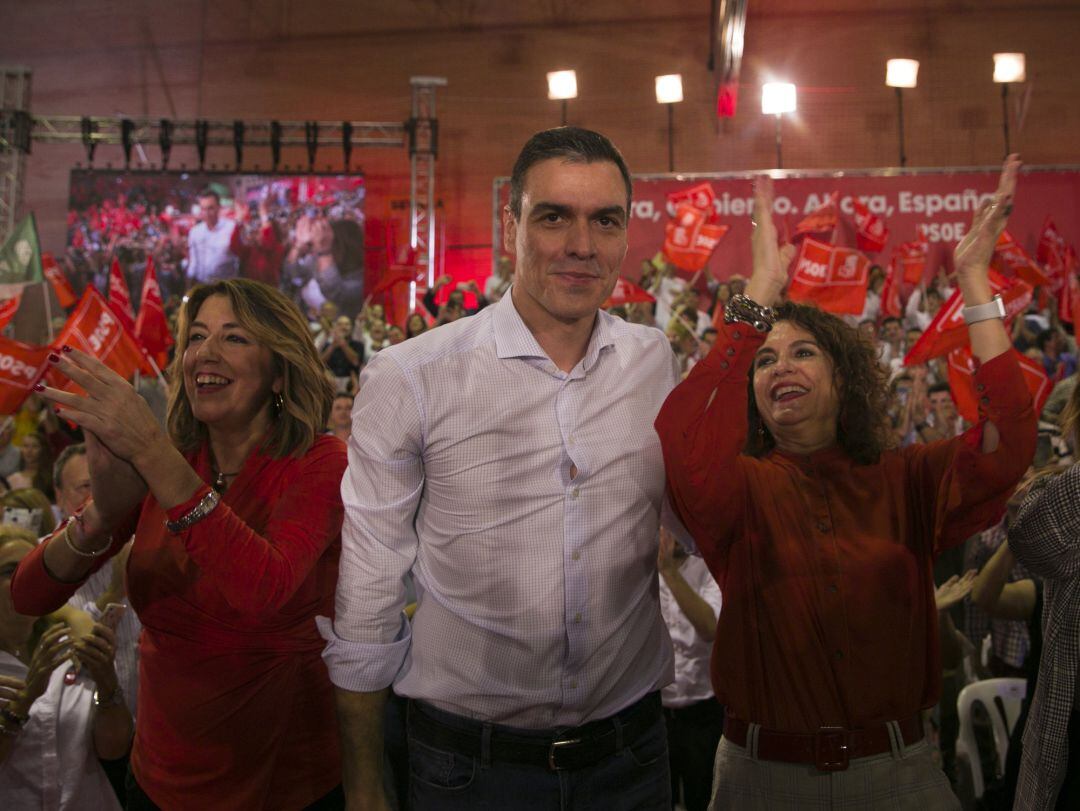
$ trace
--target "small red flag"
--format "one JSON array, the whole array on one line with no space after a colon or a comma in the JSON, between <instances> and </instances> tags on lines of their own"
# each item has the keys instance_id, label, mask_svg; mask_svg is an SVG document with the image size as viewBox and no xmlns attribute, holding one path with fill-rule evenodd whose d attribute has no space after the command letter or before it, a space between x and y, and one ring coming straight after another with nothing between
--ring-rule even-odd
<instances>
[{"instance_id":1,"label":"small red flag","mask_svg":"<svg viewBox=\"0 0 1080 811\"><path fill-rule=\"evenodd\" d=\"M29 394L32 386L40 377L48 364L47 357L52 350L48 347L37 347L0 337L0 414L14 414Z\"/></svg>"},{"instance_id":2,"label":"small red flag","mask_svg":"<svg viewBox=\"0 0 1080 811\"><path fill-rule=\"evenodd\" d=\"M1060 321L1075 325L1077 317L1080 313L1080 278L1074 270L1070 270L1064 284L1058 294L1058 315Z\"/></svg>"},{"instance_id":3,"label":"small red flag","mask_svg":"<svg viewBox=\"0 0 1080 811\"><path fill-rule=\"evenodd\" d=\"M706 222L708 217L705 211L688 202L678 204L675 215L665 226L666 235L663 252L672 264L686 271L695 272L703 268L728 230L729 226Z\"/></svg>"},{"instance_id":4,"label":"small red flag","mask_svg":"<svg viewBox=\"0 0 1080 811\"><path fill-rule=\"evenodd\" d=\"M1043 265L1050 265L1053 257L1059 259L1063 257L1066 247L1066 242L1051 218L1047 216L1041 233L1036 252L1036 261Z\"/></svg>"},{"instance_id":5,"label":"small red flag","mask_svg":"<svg viewBox=\"0 0 1080 811\"><path fill-rule=\"evenodd\" d=\"M717 115L721 118L735 118L738 99L738 82L722 82L718 90L717 103Z\"/></svg>"},{"instance_id":6,"label":"small red flag","mask_svg":"<svg viewBox=\"0 0 1080 811\"><path fill-rule=\"evenodd\" d=\"M677 209L680 205L686 203L704 212L706 216L706 221L710 221L715 218L714 202L716 198L714 189L708 181L685 189L667 194L668 203Z\"/></svg>"},{"instance_id":7,"label":"small red flag","mask_svg":"<svg viewBox=\"0 0 1080 811\"><path fill-rule=\"evenodd\" d=\"M838 222L838 192L835 191L824 200L819 207L805 217L797 224L795 232L795 239L808 235L817 235L832 234Z\"/></svg>"},{"instance_id":8,"label":"small red flag","mask_svg":"<svg viewBox=\"0 0 1080 811\"><path fill-rule=\"evenodd\" d=\"M134 336L142 346L154 359L161 370L168 363L168 350L175 342L169 329L159 285L156 278L156 270L152 258L148 258L142 287L140 308L134 327Z\"/></svg>"},{"instance_id":9,"label":"small red flag","mask_svg":"<svg viewBox=\"0 0 1080 811\"><path fill-rule=\"evenodd\" d=\"M829 245L808 237L803 240L796 258L788 292L789 299L793 301L813 301L824 310L835 313L859 314L864 310L869 274L869 259L856 250Z\"/></svg>"},{"instance_id":10,"label":"small red flag","mask_svg":"<svg viewBox=\"0 0 1080 811\"><path fill-rule=\"evenodd\" d=\"M930 324L904 358L904 365L919 364L967 345L968 333L962 314L963 302L958 289L941 307ZM991 269L988 274L992 292L1001 295L1006 312L1005 320L1007 324L1027 307L1031 300L1033 291L1030 285L1019 279L1007 279Z\"/></svg>"},{"instance_id":11,"label":"small red flag","mask_svg":"<svg viewBox=\"0 0 1080 811\"><path fill-rule=\"evenodd\" d=\"M919 227L916 239L899 245L894 252L894 259L898 260L903 272L903 281L909 284L918 284L923 280L928 262L929 244L922 229Z\"/></svg>"},{"instance_id":12,"label":"small red flag","mask_svg":"<svg viewBox=\"0 0 1080 811\"><path fill-rule=\"evenodd\" d=\"M1034 287L1049 285L1051 280L1007 230L1000 235L991 260L991 266L1005 275L1017 276Z\"/></svg>"},{"instance_id":13,"label":"small red flag","mask_svg":"<svg viewBox=\"0 0 1080 811\"><path fill-rule=\"evenodd\" d=\"M102 296L90 285L54 342L53 347L70 346L93 355L123 377L130 379L138 369L149 374L154 372L146 361L142 351L133 337L123 326ZM50 375L51 385L68 390L79 390L68 378L57 375Z\"/></svg>"},{"instance_id":14,"label":"small red flag","mask_svg":"<svg viewBox=\"0 0 1080 811\"><path fill-rule=\"evenodd\" d=\"M42 253L43 274L50 283L61 307L67 309L74 305L78 300L76 293L51 253Z\"/></svg>"},{"instance_id":15,"label":"small red flag","mask_svg":"<svg viewBox=\"0 0 1080 811\"><path fill-rule=\"evenodd\" d=\"M853 201L857 246L859 250L869 253L878 253L884 248L889 236L889 230L884 219L870 212L866 206L859 201Z\"/></svg>"},{"instance_id":16,"label":"small red flag","mask_svg":"<svg viewBox=\"0 0 1080 811\"><path fill-rule=\"evenodd\" d=\"M611 294L602 306L604 309L631 303L646 303L656 301L655 297L642 287L627 280L620 276Z\"/></svg>"},{"instance_id":17,"label":"small red flag","mask_svg":"<svg viewBox=\"0 0 1080 811\"><path fill-rule=\"evenodd\" d=\"M975 361L969 348L963 347L948 353L948 380L951 392L959 413L967 422L976 423L980 418L979 394L976 392L974 378L976 366ZM1019 364L1022 375L1033 400L1035 413L1040 414L1053 386L1041 363L1013 349L1011 349Z\"/></svg>"},{"instance_id":18,"label":"small red flag","mask_svg":"<svg viewBox=\"0 0 1080 811\"><path fill-rule=\"evenodd\" d=\"M135 316L132 306L131 298L127 283L118 260L114 258L110 269L108 297L108 306L116 315L120 322L129 332L134 330Z\"/></svg>"},{"instance_id":19,"label":"small red flag","mask_svg":"<svg viewBox=\"0 0 1080 811\"><path fill-rule=\"evenodd\" d=\"M883 317L901 317L903 312L900 298L901 270L895 256L889 264L881 294L881 313Z\"/></svg>"},{"instance_id":20,"label":"small red flag","mask_svg":"<svg viewBox=\"0 0 1080 811\"><path fill-rule=\"evenodd\" d=\"M13 296L0 302L0 331L9 324L15 315L21 302L21 293L17 293Z\"/></svg>"}]
</instances>

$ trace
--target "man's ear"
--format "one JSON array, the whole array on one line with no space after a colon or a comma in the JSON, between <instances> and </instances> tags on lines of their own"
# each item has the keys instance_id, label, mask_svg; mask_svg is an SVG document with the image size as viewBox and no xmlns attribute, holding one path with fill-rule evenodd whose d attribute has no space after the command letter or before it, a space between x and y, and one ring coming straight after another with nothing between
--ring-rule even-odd
<instances>
[{"instance_id":1,"label":"man's ear","mask_svg":"<svg viewBox=\"0 0 1080 811\"><path fill-rule=\"evenodd\" d=\"M503 247L505 252L510 255L516 255L516 236L518 225L517 219L514 216L509 204L504 206L502 213L503 231Z\"/></svg>"}]
</instances>

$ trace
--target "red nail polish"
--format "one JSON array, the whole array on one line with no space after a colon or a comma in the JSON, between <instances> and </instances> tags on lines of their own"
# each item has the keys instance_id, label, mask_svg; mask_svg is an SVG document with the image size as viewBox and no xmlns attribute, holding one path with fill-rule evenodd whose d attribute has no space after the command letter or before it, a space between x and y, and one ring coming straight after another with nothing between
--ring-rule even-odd
<instances>
[{"instance_id":1,"label":"red nail polish","mask_svg":"<svg viewBox=\"0 0 1080 811\"><path fill-rule=\"evenodd\" d=\"M54 353L49 353L48 357L48 361L53 364L57 363L61 360L60 356Z\"/></svg>"},{"instance_id":2,"label":"red nail polish","mask_svg":"<svg viewBox=\"0 0 1080 811\"><path fill-rule=\"evenodd\" d=\"M46 387L41 383L37 383L33 385L33 390L37 392L43 392Z\"/></svg>"},{"instance_id":3,"label":"red nail polish","mask_svg":"<svg viewBox=\"0 0 1080 811\"><path fill-rule=\"evenodd\" d=\"M71 346L64 344L61 349L65 353L70 353L72 350Z\"/></svg>"}]
</instances>

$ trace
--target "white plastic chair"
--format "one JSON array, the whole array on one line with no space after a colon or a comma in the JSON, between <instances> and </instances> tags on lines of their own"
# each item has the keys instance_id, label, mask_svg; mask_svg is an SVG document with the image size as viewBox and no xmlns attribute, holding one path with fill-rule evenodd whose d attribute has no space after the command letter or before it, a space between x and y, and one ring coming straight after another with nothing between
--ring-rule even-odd
<instances>
[{"instance_id":1,"label":"white plastic chair","mask_svg":"<svg viewBox=\"0 0 1080 811\"><path fill-rule=\"evenodd\" d=\"M1022 702L1026 695L1026 680L1021 678L994 678L975 682L964 687L959 693L957 702L960 727L956 747L958 761L962 754L966 756L971 768L973 789L975 798L982 798L985 788L982 766L972 721L972 708L975 703L982 703L990 719L1000 773L1004 772L1010 734L1014 727L1021 710Z\"/></svg>"}]
</instances>

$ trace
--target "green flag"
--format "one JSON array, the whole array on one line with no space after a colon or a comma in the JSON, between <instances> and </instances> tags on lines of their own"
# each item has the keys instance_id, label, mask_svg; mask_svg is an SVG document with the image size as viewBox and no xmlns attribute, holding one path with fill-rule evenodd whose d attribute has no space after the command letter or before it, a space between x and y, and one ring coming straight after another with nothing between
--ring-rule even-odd
<instances>
[{"instance_id":1,"label":"green flag","mask_svg":"<svg viewBox=\"0 0 1080 811\"><path fill-rule=\"evenodd\" d=\"M0 285L39 282L44 281L39 240L33 214L30 214L17 224L0 249Z\"/></svg>"}]
</instances>

